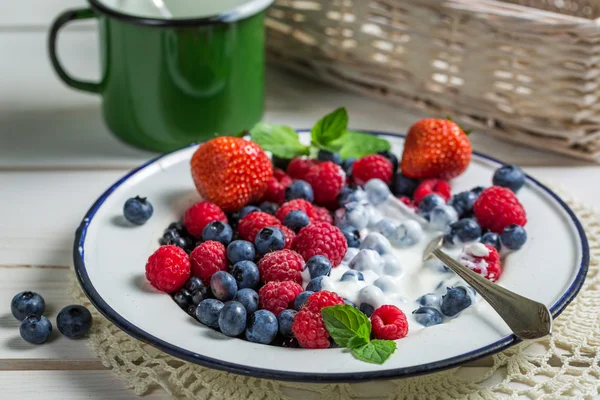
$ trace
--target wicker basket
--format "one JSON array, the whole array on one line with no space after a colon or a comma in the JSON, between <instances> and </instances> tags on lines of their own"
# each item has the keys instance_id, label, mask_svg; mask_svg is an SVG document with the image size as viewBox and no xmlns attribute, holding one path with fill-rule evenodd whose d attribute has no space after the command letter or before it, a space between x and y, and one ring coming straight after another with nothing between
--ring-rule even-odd
<instances>
[{"instance_id":1,"label":"wicker basket","mask_svg":"<svg viewBox=\"0 0 600 400\"><path fill-rule=\"evenodd\" d=\"M268 48L271 60L286 67L333 84L404 105L421 108L440 116L450 115L458 121L505 139L598 162L600 157L600 18L600 0L538 0L504 1L482 0L278 0L268 12Z\"/></svg>"}]
</instances>

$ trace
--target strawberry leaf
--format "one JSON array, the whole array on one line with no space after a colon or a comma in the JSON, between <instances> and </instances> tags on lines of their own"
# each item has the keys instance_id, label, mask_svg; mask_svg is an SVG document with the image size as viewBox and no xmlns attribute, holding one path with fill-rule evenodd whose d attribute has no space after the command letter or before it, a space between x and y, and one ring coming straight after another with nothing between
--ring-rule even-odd
<instances>
[{"instance_id":1,"label":"strawberry leaf","mask_svg":"<svg viewBox=\"0 0 600 400\"><path fill-rule=\"evenodd\" d=\"M277 156L286 159L290 159L297 156L306 155L310 154L310 147L300 143L298 135L294 129L290 127L271 124L260 122L250 132L251 136L251 140L261 146L264 150L268 151Z\"/></svg>"},{"instance_id":2,"label":"strawberry leaf","mask_svg":"<svg viewBox=\"0 0 600 400\"><path fill-rule=\"evenodd\" d=\"M315 124L311 130L311 139L313 145L319 148L328 149L329 144L343 136L346 132L348 121L348 115L345 108L341 107L328 114L322 118Z\"/></svg>"},{"instance_id":3,"label":"strawberry leaf","mask_svg":"<svg viewBox=\"0 0 600 400\"><path fill-rule=\"evenodd\" d=\"M374 340L360 347L352 349L353 355L358 359L366 362L378 364L383 364L396 349L396 342L389 340Z\"/></svg>"},{"instance_id":4,"label":"strawberry leaf","mask_svg":"<svg viewBox=\"0 0 600 400\"><path fill-rule=\"evenodd\" d=\"M337 306L327 307L321 311L327 330L336 343L341 346L351 348L364 345L369 342L371 331L371 324L367 316L352 306L348 305L335 305Z\"/></svg>"}]
</instances>

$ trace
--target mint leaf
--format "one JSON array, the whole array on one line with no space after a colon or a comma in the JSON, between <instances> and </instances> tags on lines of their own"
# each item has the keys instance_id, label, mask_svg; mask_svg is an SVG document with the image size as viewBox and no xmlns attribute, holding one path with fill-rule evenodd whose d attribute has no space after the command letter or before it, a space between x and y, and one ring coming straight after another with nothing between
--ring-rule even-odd
<instances>
[{"instance_id":1,"label":"mint leaf","mask_svg":"<svg viewBox=\"0 0 600 400\"><path fill-rule=\"evenodd\" d=\"M396 349L396 342L389 340L373 340L373 341L352 350L353 355L358 359L363 361L377 364L381 364L386 361L389 357Z\"/></svg>"},{"instance_id":2,"label":"mint leaf","mask_svg":"<svg viewBox=\"0 0 600 400\"><path fill-rule=\"evenodd\" d=\"M311 130L311 139L314 146L321 148L328 148L328 144L341 137L346 133L348 122L348 115L345 108L341 107L320 119Z\"/></svg>"},{"instance_id":3,"label":"mint leaf","mask_svg":"<svg viewBox=\"0 0 600 400\"><path fill-rule=\"evenodd\" d=\"M381 151L390 150L391 146L388 141L378 136L354 131L348 131L345 135L331 144L333 145L340 145L339 151L341 156L344 159L351 158L358 158Z\"/></svg>"},{"instance_id":4,"label":"mint leaf","mask_svg":"<svg viewBox=\"0 0 600 400\"><path fill-rule=\"evenodd\" d=\"M262 122L255 125L250 132L251 136L251 140L261 146L264 150L269 151L280 158L290 159L297 156L309 154L310 148L301 144L297 132L291 127L275 125Z\"/></svg>"},{"instance_id":5,"label":"mint leaf","mask_svg":"<svg viewBox=\"0 0 600 400\"><path fill-rule=\"evenodd\" d=\"M322 314L327 330L336 343L342 347L353 347L359 345L363 345L369 342L371 330L371 324L366 315L350 305L335 305L337 306L327 307L322 310Z\"/></svg>"}]
</instances>

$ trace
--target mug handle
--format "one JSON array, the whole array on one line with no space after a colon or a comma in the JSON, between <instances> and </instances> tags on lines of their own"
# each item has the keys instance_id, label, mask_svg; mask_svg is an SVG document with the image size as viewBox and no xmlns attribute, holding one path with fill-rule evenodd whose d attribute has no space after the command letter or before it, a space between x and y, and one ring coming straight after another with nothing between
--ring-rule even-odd
<instances>
[{"instance_id":1,"label":"mug handle","mask_svg":"<svg viewBox=\"0 0 600 400\"><path fill-rule=\"evenodd\" d=\"M67 85L79 90L95 93L100 93L101 87L100 83L91 82L78 80L69 76L61 65L56 52L56 45L58 33L61 28L72 21L96 18L96 14L89 8L82 8L80 9L75 9L67 10L58 16L52 24L48 40L48 46L51 62L58 75Z\"/></svg>"}]
</instances>

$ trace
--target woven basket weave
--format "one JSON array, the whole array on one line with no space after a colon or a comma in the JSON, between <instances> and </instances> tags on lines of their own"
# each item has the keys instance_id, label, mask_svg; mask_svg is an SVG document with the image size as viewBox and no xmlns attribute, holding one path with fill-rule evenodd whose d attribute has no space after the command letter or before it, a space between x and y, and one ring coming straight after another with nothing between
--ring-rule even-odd
<instances>
[{"instance_id":1,"label":"woven basket weave","mask_svg":"<svg viewBox=\"0 0 600 400\"><path fill-rule=\"evenodd\" d=\"M268 49L271 61L309 76L371 96L422 109L441 116L451 115L457 121L508 140L581 158L600 162L600 24L600 0L525 0L517 1L469 0L277 0L268 12Z\"/></svg>"}]
</instances>

